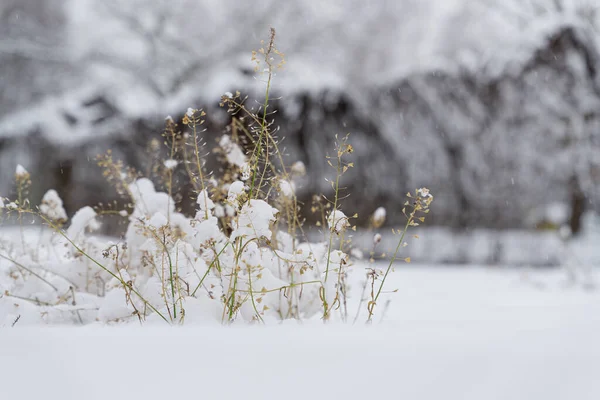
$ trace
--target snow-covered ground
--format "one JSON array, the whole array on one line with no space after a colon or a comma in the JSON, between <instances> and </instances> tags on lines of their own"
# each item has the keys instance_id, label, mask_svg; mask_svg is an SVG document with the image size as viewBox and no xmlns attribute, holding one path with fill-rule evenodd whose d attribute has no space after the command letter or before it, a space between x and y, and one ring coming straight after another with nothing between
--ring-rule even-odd
<instances>
[{"instance_id":1,"label":"snow-covered ground","mask_svg":"<svg viewBox=\"0 0 600 400\"><path fill-rule=\"evenodd\" d=\"M289 251L293 239L280 231L273 235L271 224L275 210L265 202L254 198L240 205L243 184L230 184L228 202L237 207L228 238L211 214L216 207L205 190L198 195L198 213L193 221L175 211L166 194L155 191L150 181L141 179L129 185L135 204L125 236L116 244L110 244L111 239L86 233L97 226L96 214L89 206L75 213L65 231L25 225L0 229L0 399L159 399L179 397L238 398L306 398L511 399L537 400L600 398L600 345L600 294L595 257L573 257L560 268L457 266L398 262L379 296L378 282L371 286L364 283L371 266L385 271L387 264L368 266L364 260L354 262L338 249L327 252L324 243L299 243ZM61 199L52 190L45 195L39 210L46 222L63 218ZM327 217L332 236L349 228L338 208ZM414 191L415 210L427 210L432 195L425 188ZM368 299L376 303L372 324L366 325ZM574 246L571 252L597 254L595 246ZM274 239L263 246L261 238ZM17 206L10 203L5 206L9 211ZM179 280L169 279L172 270Z\"/></svg>"},{"instance_id":2,"label":"snow-covered ground","mask_svg":"<svg viewBox=\"0 0 600 400\"><path fill-rule=\"evenodd\" d=\"M158 399L183 397L264 399L275 398L298 399L315 398L366 399L396 398L415 399L522 399L527 400L600 399L600 291L570 283L562 269L529 270L502 268L409 266L397 269L391 277L389 289L397 289L381 323L377 317L374 326L287 322L283 325L222 327L218 326L148 327L105 328L97 326L78 328L18 328L0 330L0 370L2 399Z\"/></svg>"}]
</instances>

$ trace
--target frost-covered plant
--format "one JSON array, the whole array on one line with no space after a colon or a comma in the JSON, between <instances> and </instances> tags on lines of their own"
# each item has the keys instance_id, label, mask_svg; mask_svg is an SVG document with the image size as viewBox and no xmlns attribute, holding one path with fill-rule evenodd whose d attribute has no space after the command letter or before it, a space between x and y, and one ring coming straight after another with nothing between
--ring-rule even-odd
<instances>
[{"instance_id":1,"label":"frost-covered plant","mask_svg":"<svg viewBox=\"0 0 600 400\"><path fill-rule=\"evenodd\" d=\"M24 240L22 250L0 243L0 314L9 324L26 314L25 320L39 319L46 322L111 323L132 320L177 323L208 321L231 323L236 321L259 322L288 319L348 320L346 279L351 265L346 231L354 228L341 206L341 177L353 164L344 159L354 151L345 137L336 141L335 155L327 159L336 172L331 182L333 198L318 196L313 209L322 212L320 226L328 228L321 243L312 243L306 239L296 194L296 178L305 174L305 166L300 161L286 166L269 112L269 96L274 70L283 64L283 55L275 47L275 33L272 29L270 40L252 55L258 70L265 74L265 99L258 111L249 110L239 93L227 93L220 100L232 116L230 131L218 138L216 151L224 165L222 173L207 172L206 166L208 151L201 135L205 112L189 108L181 122L184 132L171 116L166 119L164 136L168 154L163 161L157 157L149 172L158 179L154 182L116 160L110 152L98 159L105 174L127 201L121 209L104 210L85 207L75 214L66 228L67 216L57 192L48 190L37 209L32 209L25 197L30 175L21 167L17 170L18 198L7 206L1 200L0 208L37 216L55 232L47 241L32 244ZM101 216L108 212L126 220L127 228L122 239L112 241L90 234L99 229ZM418 213L427 211L432 198L424 188L417 193L403 234L421 218ZM193 190L193 212L184 213L180 181L183 173ZM399 245L379 286L368 305L369 321L388 274L401 246ZM374 225L379 228L385 215L380 209L374 215ZM153 141L148 149L158 154L159 146Z\"/></svg>"},{"instance_id":2,"label":"frost-covered plant","mask_svg":"<svg viewBox=\"0 0 600 400\"><path fill-rule=\"evenodd\" d=\"M367 307L368 313L368 322L372 321L375 307L384 287L386 279L393 267L395 261L397 260L400 249L407 246L407 242L405 242L405 237L409 227L415 227L425 221L425 214L429 213L429 207L433 199L428 188L421 188L416 190L412 195L409 191L406 195L408 199L404 204L402 211L407 220L403 230L397 232L393 230L393 233L399 235L399 239L394 252L389 261L387 268L383 271L373 268L369 271L368 275L371 281L371 285L370 300ZM376 235L374 238L374 245L377 245L381 240L381 236ZM378 287L376 288L375 282L382 274L382 277ZM412 260L408 257L403 260L409 263Z\"/></svg>"}]
</instances>

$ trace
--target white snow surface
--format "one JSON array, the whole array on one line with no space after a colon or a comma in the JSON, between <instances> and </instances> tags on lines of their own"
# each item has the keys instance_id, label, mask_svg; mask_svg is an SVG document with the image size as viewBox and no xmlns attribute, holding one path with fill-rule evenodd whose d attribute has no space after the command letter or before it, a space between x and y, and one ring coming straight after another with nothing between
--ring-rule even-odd
<instances>
[{"instance_id":1,"label":"white snow surface","mask_svg":"<svg viewBox=\"0 0 600 400\"><path fill-rule=\"evenodd\" d=\"M332 324L323 325L319 320L301 324L292 321L265 327L244 325L167 327L151 326L60 328L16 327L0 330L2 397L12 399L157 399L198 396L205 398L294 399L321 398L358 399L370 398L510 400L594 400L600 398L600 346L597 341L600 330L600 292L567 285L561 270L537 270L525 275L518 270L452 267L421 267L401 267L391 277L391 287L398 288L382 321L380 312L372 326Z\"/></svg>"}]
</instances>

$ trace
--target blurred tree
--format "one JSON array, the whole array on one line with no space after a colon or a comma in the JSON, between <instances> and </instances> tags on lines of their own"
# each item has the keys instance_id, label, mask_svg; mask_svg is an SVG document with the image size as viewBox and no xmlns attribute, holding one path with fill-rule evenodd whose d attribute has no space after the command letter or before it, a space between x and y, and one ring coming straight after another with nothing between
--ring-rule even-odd
<instances>
[{"instance_id":1,"label":"blurred tree","mask_svg":"<svg viewBox=\"0 0 600 400\"><path fill-rule=\"evenodd\" d=\"M64 29L66 21L63 7L65 2L61 0L49 0L45 1L31 0L0 0L0 64L1 68L0 91L0 117L26 106L46 95L60 90L69 65L68 54L64 46Z\"/></svg>"},{"instance_id":2,"label":"blurred tree","mask_svg":"<svg viewBox=\"0 0 600 400\"><path fill-rule=\"evenodd\" d=\"M97 18L104 23L90 26L84 35L74 35L72 39L83 64L91 70L107 68L114 73L95 75L95 79L112 81L122 79L147 90L158 99L169 98L201 76L206 76L214 66L236 58L239 53L245 53L249 61L249 49L256 47L258 39L247 36L255 32L268 33L268 23L257 15L269 15L267 11L273 2L269 0L254 4L226 1L222 4L192 0L169 1L165 0L148 1L144 0L119 1L108 0L100 2L82 1L89 4L84 17L75 28L79 34L83 25L89 25L91 18Z\"/></svg>"},{"instance_id":3,"label":"blurred tree","mask_svg":"<svg viewBox=\"0 0 600 400\"><path fill-rule=\"evenodd\" d=\"M272 107L279 110L275 121L289 137L285 144L294 157L303 158L310 170L304 186L305 192L322 190L322 176L330 172L323 157L335 135L351 134L358 166L348 177L356 195L347 201L367 216L373 200L398 212L401 193L426 184L437 194L433 222L454 226L520 227L532 208L554 202L572 205L572 227L576 229L581 213L599 199L600 163L600 38L597 0L495 0L469 1L421 0L334 0L322 3L306 0L242 2L235 0L103 0L0 0L0 58L3 78L0 82L0 115L22 107L25 111L0 127L14 136L38 131L41 136L84 137L100 146L116 147L135 164L143 157L148 135L160 132L163 118L192 106L208 108L207 137L212 139L224 131L225 123L216 105L222 92L238 89L260 100L263 86L256 85L249 50L257 48L271 25L278 29L279 47L290 54L286 69L276 77ZM99 190L87 156L99 152L91 147L88 152L65 150L51 162L39 161L40 169L55 165L57 185L78 189L76 204L96 197ZM0 185L13 179L15 146L7 140L3 145ZM79 86L37 109L34 121L27 106L37 98L72 82ZM17 147L37 156L35 152L28 137ZM71 175L66 177L65 160L72 162Z\"/></svg>"}]
</instances>

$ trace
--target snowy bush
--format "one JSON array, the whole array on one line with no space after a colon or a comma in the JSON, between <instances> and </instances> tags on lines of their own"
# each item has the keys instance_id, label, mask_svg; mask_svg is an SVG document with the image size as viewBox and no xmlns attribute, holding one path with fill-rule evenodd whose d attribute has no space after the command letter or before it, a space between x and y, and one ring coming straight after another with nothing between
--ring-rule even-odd
<instances>
[{"instance_id":1,"label":"snowy bush","mask_svg":"<svg viewBox=\"0 0 600 400\"><path fill-rule=\"evenodd\" d=\"M351 265L348 231L353 229L351 215L342 211L340 178L353 164L345 160L354 151L346 138L338 139L334 155L327 160L335 172L330 182L334 198L318 197L320 206L314 208L322 213L323 242L311 243L306 238L295 193L295 178L305 173L304 165L297 162L287 168L269 114L269 89L274 70L283 64L283 55L275 47L273 30L269 42L253 55L253 60L266 77L266 97L258 111L249 110L240 94L227 93L221 100L232 116L232 132L222 136L214 153L221 157L225 167L219 174L206 171L205 144L201 137L204 111L189 108L181 123L187 128L183 133L172 118L167 118L164 136L168 154L166 161L157 162L154 170L160 177L157 184L125 166L109 153L98 159L104 174L128 201L122 209L81 208L68 223L63 203L56 191L48 190L38 208L32 208L26 198L31 176L20 166L16 169L17 197L14 201L0 199L0 209L17 216L20 226L20 240L0 242L0 325L9 325L21 321L29 323L111 323L133 321L164 321L168 323L203 322L262 322L291 319L349 320L347 276ZM372 268L368 274L372 290L365 309L370 322L387 276L402 247L407 229L423 220L432 198L427 189L418 189L405 204L406 226L400 232L398 246L385 272ZM126 219L127 227L121 240L111 240L94 234L106 213ZM182 196L178 194L179 173L185 173L194 188L194 212L189 215L182 211ZM38 219L51 229L47 239L33 243L26 235L22 225L31 218ZM385 218L385 210L379 208L373 216L374 226L379 227Z\"/></svg>"}]
</instances>

